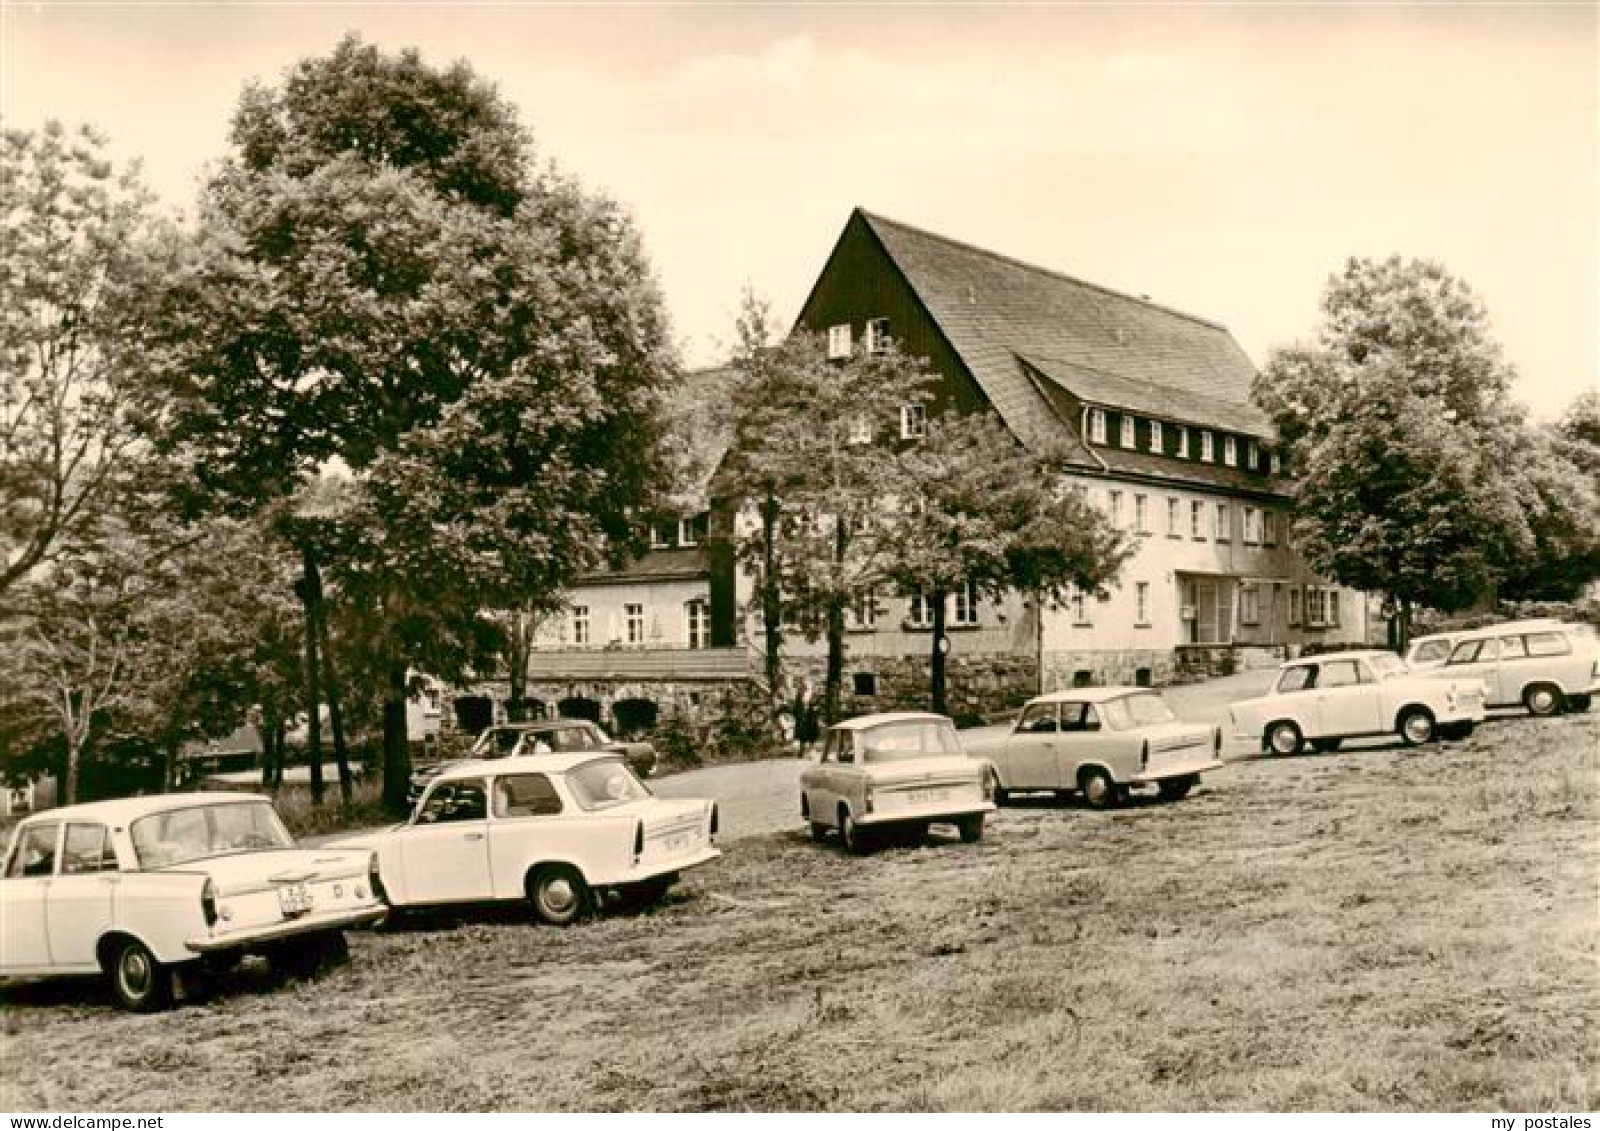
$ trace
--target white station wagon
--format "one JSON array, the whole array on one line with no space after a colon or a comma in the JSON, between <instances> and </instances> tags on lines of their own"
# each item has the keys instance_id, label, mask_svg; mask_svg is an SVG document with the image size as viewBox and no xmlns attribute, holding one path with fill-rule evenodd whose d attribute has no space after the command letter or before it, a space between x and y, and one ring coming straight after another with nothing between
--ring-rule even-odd
<instances>
[{"instance_id":1,"label":"white station wagon","mask_svg":"<svg viewBox=\"0 0 1600 1131\"><path fill-rule=\"evenodd\" d=\"M1600 648L1590 626L1548 621L1501 624L1463 634L1456 639L1447 660L1429 674L1441 679L1481 679L1490 707L1524 706L1532 715L1549 716L1565 710L1586 711L1600 688Z\"/></svg>"},{"instance_id":2,"label":"white station wagon","mask_svg":"<svg viewBox=\"0 0 1600 1131\"><path fill-rule=\"evenodd\" d=\"M267 799L239 793L193 793L104 801L46 811L22 821L12 836L0 888L0 976L12 979L104 973L118 1002L131 1010L150 1011L170 1003L176 977L204 966L225 967L247 953L259 953L292 973L306 973L345 949L341 929L374 922L387 912L375 883L375 862L371 852L297 848Z\"/></svg>"},{"instance_id":3,"label":"white station wagon","mask_svg":"<svg viewBox=\"0 0 1600 1131\"><path fill-rule=\"evenodd\" d=\"M1242 738L1259 737L1264 749L1283 756L1299 752L1308 739L1321 752L1335 750L1345 738L1396 733L1408 745L1425 744L1439 736L1464 739L1485 716L1484 691L1479 679L1445 680L1412 674L1394 653L1368 650L1320 654L1284 664L1269 694L1233 703L1229 709L1234 734Z\"/></svg>"},{"instance_id":4,"label":"white station wagon","mask_svg":"<svg viewBox=\"0 0 1600 1131\"><path fill-rule=\"evenodd\" d=\"M830 829L837 829L847 850L860 853L869 847L875 833L895 828L908 829L924 836L932 823L952 823L964 842L974 842L982 838L985 815L992 811L993 768L985 762L966 756L950 718L930 713L904 712L864 716L832 726L826 733L819 760L801 773L801 812L815 840L823 841Z\"/></svg>"},{"instance_id":5,"label":"white station wagon","mask_svg":"<svg viewBox=\"0 0 1600 1131\"><path fill-rule=\"evenodd\" d=\"M386 896L395 908L527 899L538 918L555 925L568 926L596 906L596 897L605 890L640 899L658 898L686 870L717 858L718 813L714 801L701 799L657 800L631 771L620 754L592 751L461 762L432 780L409 821L388 830L336 842L341 847L375 850Z\"/></svg>"}]
</instances>

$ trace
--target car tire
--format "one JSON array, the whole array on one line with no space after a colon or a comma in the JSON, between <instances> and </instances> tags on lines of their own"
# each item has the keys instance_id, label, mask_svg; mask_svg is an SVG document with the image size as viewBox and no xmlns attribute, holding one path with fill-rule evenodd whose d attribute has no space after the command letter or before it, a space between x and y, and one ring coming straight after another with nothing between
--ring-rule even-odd
<instances>
[{"instance_id":1,"label":"car tire","mask_svg":"<svg viewBox=\"0 0 1600 1131\"><path fill-rule=\"evenodd\" d=\"M848 809L842 809L840 816L840 837L845 850L854 855L863 855L870 850L870 839L868 834L858 825Z\"/></svg>"},{"instance_id":2,"label":"car tire","mask_svg":"<svg viewBox=\"0 0 1600 1131\"><path fill-rule=\"evenodd\" d=\"M1589 710L1593 699L1589 693L1567 696L1566 701L1568 710L1574 712L1585 712Z\"/></svg>"},{"instance_id":3,"label":"car tire","mask_svg":"<svg viewBox=\"0 0 1600 1131\"><path fill-rule=\"evenodd\" d=\"M1445 740L1459 741L1468 737L1474 732L1475 724L1473 720L1465 720L1441 725L1439 729L1440 734Z\"/></svg>"},{"instance_id":4,"label":"car tire","mask_svg":"<svg viewBox=\"0 0 1600 1131\"><path fill-rule=\"evenodd\" d=\"M1279 720L1269 725L1264 733L1264 743L1270 751L1277 755L1288 756L1297 754L1303 749L1304 741L1302 733L1297 724L1288 720Z\"/></svg>"},{"instance_id":5,"label":"car tire","mask_svg":"<svg viewBox=\"0 0 1600 1131\"><path fill-rule=\"evenodd\" d=\"M547 864L536 869L529 878L526 885L527 895L536 916L542 921L552 926L565 927L577 922L588 912L591 902L591 893L581 874L573 867L563 864Z\"/></svg>"},{"instance_id":6,"label":"car tire","mask_svg":"<svg viewBox=\"0 0 1600 1131\"><path fill-rule=\"evenodd\" d=\"M828 834L828 826L821 822L816 821L808 822L811 839L815 842L820 843L824 841Z\"/></svg>"},{"instance_id":7,"label":"car tire","mask_svg":"<svg viewBox=\"0 0 1600 1131\"><path fill-rule=\"evenodd\" d=\"M1435 740L1437 736L1433 714L1424 707L1413 706L1402 710L1397 721L1397 732L1404 743L1409 746L1419 746Z\"/></svg>"},{"instance_id":8,"label":"car tire","mask_svg":"<svg viewBox=\"0 0 1600 1131\"><path fill-rule=\"evenodd\" d=\"M1560 713L1564 704L1564 697L1559 688L1551 684L1541 683L1531 685L1524 690L1523 701L1530 714L1541 717L1548 717Z\"/></svg>"},{"instance_id":9,"label":"car tire","mask_svg":"<svg viewBox=\"0 0 1600 1131\"><path fill-rule=\"evenodd\" d=\"M964 843L975 843L981 841L983 835L985 822L984 814L980 813L961 818L956 821L956 826L960 840Z\"/></svg>"},{"instance_id":10,"label":"car tire","mask_svg":"<svg viewBox=\"0 0 1600 1131\"><path fill-rule=\"evenodd\" d=\"M1313 739L1311 744L1314 750L1320 753L1331 753L1339 750L1342 744L1342 738L1334 737Z\"/></svg>"},{"instance_id":11,"label":"car tire","mask_svg":"<svg viewBox=\"0 0 1600 1131\"><path fill-rule=\"evenodd\" d=\"M1079 780L1079 787L1086 803L1092 809L1103 810L1116 807L1121 799L1121 791L1107 772L1098 768L1092 768L1081 772Z\"/></svg>"},{"instance_id":12,"label":"car tire","mask_svg":"<svg viewBox=\"0 0 1600 1131\"><path fill-rule=\"evenodd\" d=\"M1181 777L1164 779L1158 782L1158 792L1162 800L1171 802L1182 800L1198 782L1198 775L1186 775Z\"/></svg>"},{"instance_id":13,"label":"car tire","mask_svg":"<svg viewBox=\"0 0 1600 1131\"><path fill-rule=\"evenodd\" d=\"M115 951L107 974L112 992L120 1006L134 1012L152 1012L168 1007L172 1001L173 979L171 970L159 962L145 945L135 939L125 939Z\"/></svg>"}]
</instances>

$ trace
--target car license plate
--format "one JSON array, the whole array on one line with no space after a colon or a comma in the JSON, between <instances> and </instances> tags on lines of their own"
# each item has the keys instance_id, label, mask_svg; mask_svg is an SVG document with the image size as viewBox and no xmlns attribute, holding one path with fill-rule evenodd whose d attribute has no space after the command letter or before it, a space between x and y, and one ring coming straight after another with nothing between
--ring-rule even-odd
<instances>
[{"instance_id":1,"label":"car license plate","mask_svg":"<svg viewBox=\"0 0 1600 1131\"><path fill-rule=\"evenodd\" d=\"M907 796L909 801L914 804L922 804L945 801L949 799L950 793L949 789L916 789L908 791Z\"/></svg>"},{"instance_id":2,"label":"car license plate","mask_svg":"<svg viewBox=\"0 0 1600 1131\"><path fill-rule=\"evenodd\" d=\"M281 886L277 889L281 912L286 916L297 916L310 911L312 907L312 895L307 883L300 882Z\"/></svg>"}]
</instances>

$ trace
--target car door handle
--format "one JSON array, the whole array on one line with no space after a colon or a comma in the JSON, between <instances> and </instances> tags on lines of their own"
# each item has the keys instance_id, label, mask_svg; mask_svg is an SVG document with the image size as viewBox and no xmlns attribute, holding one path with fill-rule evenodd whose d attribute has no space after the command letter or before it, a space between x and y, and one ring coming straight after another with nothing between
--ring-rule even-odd
<instances>
[{"instance_id":1,"label":"car door handle","mask_svg":"<svg viewBox=\"0 0 1600 1131\"><path fill-rule=\"evenodd\" d=\"M463 835L463 839L469 841L476 841L484 839L484 833L467 833Z\"/></svg>"}]
</instances>

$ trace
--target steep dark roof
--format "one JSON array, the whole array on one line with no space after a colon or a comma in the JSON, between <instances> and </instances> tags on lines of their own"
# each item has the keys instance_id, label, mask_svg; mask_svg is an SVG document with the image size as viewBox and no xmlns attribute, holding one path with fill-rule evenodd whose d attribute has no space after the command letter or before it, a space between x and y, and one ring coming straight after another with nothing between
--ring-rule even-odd
<instances>
[{"instance_id":1,"label":"steep dark roof","mask_svg":"<svg viewBox=\"0 0 1600 1131\"><path fill-rule=\"evenodd\" d=\"M1059 423L1024 363L1081 400L1151 416L1266 437L1272 434L1266 418L1248 400L1255 368L1225 328L1216 323L862 211L863 218L1008 426L1030 446L1061 441Z\"/></svg>"},{"instance_id":2,"label":"steep dark roof","mask_svg":"<svg viewBox=\"0 0 1600 1131\"><path fill-rule=\"evenodd\" d=\"M722 461L731 442L732 433L723 410L732 388L742 375L736 368L724 366L687 371L681 374L676 383L663 392L671 441L683 458L680 462L681 481L673 493L674 502L685 511L697 511L707 507L711 479Z\"/></svg>"},{"instance_id":3,"label":"steep dark roof","mask_svg":"<svg viewBox=\"0 0 1600 1131\"><path fill-rule=\"evenodd\" d=\"M584 575L578 579L580 584L617 584L646 581L689 580L703 579L709 575L709 559L704 547L689 548L652 549L617 570L607 570Z\"/></svg>"}]
</instances>

